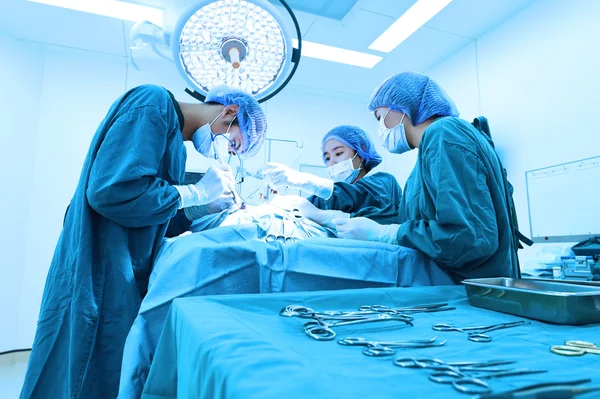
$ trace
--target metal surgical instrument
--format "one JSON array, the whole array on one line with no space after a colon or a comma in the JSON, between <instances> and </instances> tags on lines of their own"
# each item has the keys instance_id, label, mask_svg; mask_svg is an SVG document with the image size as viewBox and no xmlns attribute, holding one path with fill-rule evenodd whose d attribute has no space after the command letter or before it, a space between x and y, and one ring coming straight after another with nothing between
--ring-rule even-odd
<instances>
[{"instance_id":1,"label":"metal surgical instrument","mask_svg":"<svg viewBox=\"0 0 600 399\"><path fill-rule=\"evenodd\" d=\"M380 314L373 317L357 316L331 316L328 320L339 320L331 323L326 321L328 318L319 317L315 317L315 321L308 322L304 326L305 333L310 337L316 340L332 340L336 337L336 333L332 329L332 327L379 322L390 321L400 321L412 326L412 322L403 315L398 315Z\"/></svg>"},{"instance_id":2,"label":"metal surgical instrument","mask_svg":"<svg viewBox=\"0 0 600 399\"><path fill-rule=\"evenodd\" d=\"M491 391L488 384L481 379L497 378L509 376L532 374L546 372L546 370L514 369L486 369L489 367L505 365L514 363L514 361L500 360L495 360L483 362L454 362L446 363L439 359L425 358L398 358L393 362L397 366L407 368L419 368L436 370L428 378L436 383L452 384L455 389L461 392L470 394L487 393Z\"/></svg>"},{"instance_id":3,"label":"metal surgical instrument","mask_svg":"<svg viewBox=\"0 0 600 399\"><path fill-rule=\"evenodd\" d=\"M587 353L594 354L600 354L600 347L593 343L589 342L572 340L567 340L564 345L556 345L551 347L550 349L553 353L565 356L581 356Z\"/></svg>"},{"instance_id":4,"label":"metal surgical instrument","mask_svg":"<svg viewBox=\"0 0 600 399\"><path fill-rule=\"evenodd\" d=\"M410 307L395 307L391 308L383 305L370 305L360 306L358 309L361 311L371 311L381 313L393 313L391 314L400 313L405 314L438 312L443 311L454 310L457 308L451 307L447 307L448 303L437 303L439 304L418 305Z\"/></svg>"},{"instance_id":5,"label":"metal surgical instrument","mask_svg":"<svg viewBox=\"0 0 600 399\"><path fill-rule=\"evenodd\" d=\"M600 386L584 387L575 386L591 382L591 379L582 379L580 380L557 382L547 382L535 384L511 390L493 394L482 394L474 396L472 399L570 399L577 395L585 394L591 392L600 391Z\"/></svg>"},{"instance_id":6,"label":"metal surgical instrument","mask_svg":"<svg viewBox=\"0 0 600 399\"><path fill-rule=\"evenodd\" d=\"M362 353L368 356L378 357L394 355L397 352L392 348L423 348L443 346L446 342L445 340L441 342L436 342L437 336L427 340L391 341L373 341L360 337L349 337L338 340L338 344L346 346L366 346Z\"/></svg>"},{"instance_id":7,"label":"metal surgical instrument","mask_svg":"<svg viewBox=\"0 0 600 399\"><path fill-rule=\"evenodd\" d=\"M487 393L491 391L489 384L483 381L483 379L489 379L541 373L547 372L547 370L533 370L525 368L513 369L487 370L479 370L477 367L463 368L458 367L451 370L437 371L431 374L428 378L433 382L445 384L451 384L457 391L470 394Z\"/></svg>"},{"instance_id":8,"label":"metal surgical instrument","mask_svg":"<svg viewBox=\"0 0 600 399\"><path fill-rule=\"evenodd\" d=\"M432 330L447 332L451 331L464 332L468 333L468 339L475 342L489 342L492 340L491 336L487 335L489 332L508 328L515 327L526 324L530 324L530 322L520 321L516 321L518 322L513 322L487 326L471 327L457 327L446 324L436 324L432 326Z\"/></svg>"},{"instance_id":9,"label":"metal surgical instrument","mask_svg":"<svg viewBox=\"0 0 600 399\"><path fill-rule=\"evenodd\" d=\"M266 242L274 242L276 241L284 243L291 243L295 241L295 237L285 234L285 223L286 219L282 216L278 215L274 215L274 220L280 221L280 229L278 234L272 232L268 233L265 239Z\"/></svg>"},{"instance_id":10,"label":"metal surgical instrument","mask_svg":"<svg viewBox=\"0 0 600 399\"><path fill-rule=\"evenodd\" d=\"M360 311L356 312L336 311L317 312L310 308L299 305L288 305L279 312L281 316L310 319L312 320L304 324L304 332L310 337L316 340L332 340L336 337L336 333L331 329L334 327L388 321L399 321L412 326L411 317L406 315L386 314L366 314Z\"/></svg>"}]
</instances>

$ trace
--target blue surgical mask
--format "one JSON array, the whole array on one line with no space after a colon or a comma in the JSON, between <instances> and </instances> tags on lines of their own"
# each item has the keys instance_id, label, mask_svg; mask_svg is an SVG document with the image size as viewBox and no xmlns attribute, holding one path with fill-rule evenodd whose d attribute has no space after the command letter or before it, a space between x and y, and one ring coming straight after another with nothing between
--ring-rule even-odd
<instances>
[{"instance_id":1,"label":"blue surgical mask","mask_svg":"<svg viewBox=\"0 0 600 399\"><path fill-rule=\"evenodd\" d=\"M405 128L402 122L405 116L404 113L398 126L390 129L385 126L385 117L389 114L389 110L379 121L379 127L378 131L380 142L390 153L401 154L411 150L412 149L407 141Z\"/></svg>"},{"instance_id":2,"label":"blue surgical mask","mask_svg":"<svg viewBox=\"0 0 600 399\"><path fill-rule=\"evenodd\" d=\"M212 124L224 113L222 111L213 121L202 126L198 129L196 131L192 137L192 142L195 148L199 153L208 158L214 158L215 156L214 146L213 143L215 139L215 135L211 129Z\"/></svg>"},{"instance_id":3,"label":"blue surgical mask","mask_svg":"<svg viewBox=\"0 0 600 399\"><path fill-rule=\"evenodd\" d=\"M357 169L354 168L353 161L357 154L353 157L337 163L328 167L328 172L331 179L337 182L344 182L352 184L358 176L362 168L361 166Z\"/></svg>"}]
</instances>

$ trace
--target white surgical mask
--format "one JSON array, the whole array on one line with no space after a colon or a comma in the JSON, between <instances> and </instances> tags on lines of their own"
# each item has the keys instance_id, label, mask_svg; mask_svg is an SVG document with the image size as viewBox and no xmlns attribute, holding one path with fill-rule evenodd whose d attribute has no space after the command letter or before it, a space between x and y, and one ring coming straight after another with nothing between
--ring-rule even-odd
<instances>
[{"instance_id":1,"label":"white surgical mask","mask_svg":"<svg viewBox=\"0 0 600 399\"><path fill-rule=\"evenodd\" d=\"M378 133L381 144L391 153L400 154L412 150L412 149L407 141L405 128L402 122L406 114L403 114L401 121L396 127L390 129L385 126L385 119L390 112L389 108L387 112L379 121L379 126Z\"/></svg>"},{"instance_id":2,"label":"white surgical mask","mask_svg":"<svg viewBox=\"0 0 600 399\"><path fill-rule=\"evenodd\" d=\"M199 153L208 158L215 158L215 153L213 143L215 139L215 135L211 129L212 124L221 116L223 115L223 111L210 123L204 125L197 129L192 138L192 141L195 148Z\"/></svg>"},{"instance_id":3,"label":"white surgical mask","mask_svg":"<svg viewBox=\"0 0 600 399\"><path fill-rule=\"evenodd\" d=\"M359 154L356 153L353 157L337 163L332 165L328 167L328 172L331 179L337 182L345 182L350 184L353 183L362 168L355 169L353 163L354 158Z\"/></svg>"}]
</instances>

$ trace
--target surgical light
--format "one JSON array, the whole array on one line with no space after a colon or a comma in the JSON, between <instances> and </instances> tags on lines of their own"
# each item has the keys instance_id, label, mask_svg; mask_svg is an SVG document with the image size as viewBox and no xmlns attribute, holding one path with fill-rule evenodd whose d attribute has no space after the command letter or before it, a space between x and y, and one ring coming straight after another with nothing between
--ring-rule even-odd
<instances>
[{"instance_id":1,"label":"surgical light","mask_svg":"<svg viewBox=\"0 0 600 399\"><path fill-rule=\"evenodd\" d=\"M85 1L81 0L27 0L31 2L64 8L99 15L135 22L142 20L147 20L159 26L163 26L164 20L164 14L163 10L152 7L129 3L123 1L109 0L89 0Z\"/></svg>"},{"instance_id":2,"label":"surgical light","mask_svg":"<svg viewBox=\"0 0 600 399\"><path fill-rule=\"evenodd\" d=\"M273 96L287 84L295 72L299 62L302 46L301 33L295 16L285 1L279 0L288 12L296 28L298 47L294 48L291 35L283 18L277 9L266 0L204 0L199 2L180 17L172 35L172 43L173 59L180 72L194 91L185 90L202 101L211 88L223 84L244 90L256 97L259 102L265 101Z\"/></svg>"},{"instance_id":3,"label":"surgical light","mask_svg":"<svg viewBox=\"0 0 600 399\"><path fill-rule=\"evenodd\" d=\"M414 4L397 20L369 46L369 49L385 52L390 52L393 50L422 26L448 5L453 0L419 0Z\"/></svg>"}]
</instances>

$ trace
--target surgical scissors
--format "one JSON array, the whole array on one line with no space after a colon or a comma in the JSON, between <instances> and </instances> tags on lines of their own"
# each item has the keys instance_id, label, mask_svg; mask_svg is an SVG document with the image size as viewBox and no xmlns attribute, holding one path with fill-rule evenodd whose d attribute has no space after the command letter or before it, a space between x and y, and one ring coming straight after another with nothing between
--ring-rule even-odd
<instances>
[{"instance_id":1,"label":"surgical scissors","mask_svg":"<svg viewBox=\"0 0 600 399\"><path fill-rule=\"evenodd\" d=\"M600 354L600 347L593 343L589 342L572 340L567 340L564 345L556 345L551 347L550 349L553 353L565 356L581 356L587 353L594 354Z\"/></svg>"},{"instance_id":2,"label":"surgical scissors","mask_svg":"<svg viewBox=\"0 0 600 399\"><path fill-rule=\"evenodd\" d=\"M520 321L505 323L487 326L471 327L457 327L446 324L436 324L432 326L432 330L447 332L452 331L463 332L467 332L468 336L468 339L474 342L488 342L492 341L492 337L486 334L492 331L508 328L515 327L526 324L530 324L530 322Z\"/></svg>"},{"instance_id":3,"label":"surgical scissors","mask_svg":"<svg viewBox=\"0 0 600 399\"><path fill-rule=\"evenodd\" d=\"M470 394L476 394L487 393L491 391L489 385L481 379L487 379L547 372L544 370L532 370L523 368L519 369L485 369L489 367L511 364L515 361L499 360L494 360L483 362L454 362L446 363L438 359L426 358L398 358L393 361L396 366L408 368L416 368L431 369L435 371L428 377L431 381L444 384L452 384L457 391Z\"/></svg>"},{"instance_id":4,"label":"surgical scissors","mask_svg":"<svg viewBox=\"0 0 600 399\"><path fill-rule=\"evenodd\" d=\"M434 337L428 340L391 341L371 341L365 338L359 337L349 337L338 340L338 344L346 346L366 346L362 353L368 356L378 357L394 355L397 352L392 348L423 348L443 346L446 342L445 340L441 342L435 342L438 337Z\"/></svg>"}]
</instances>

